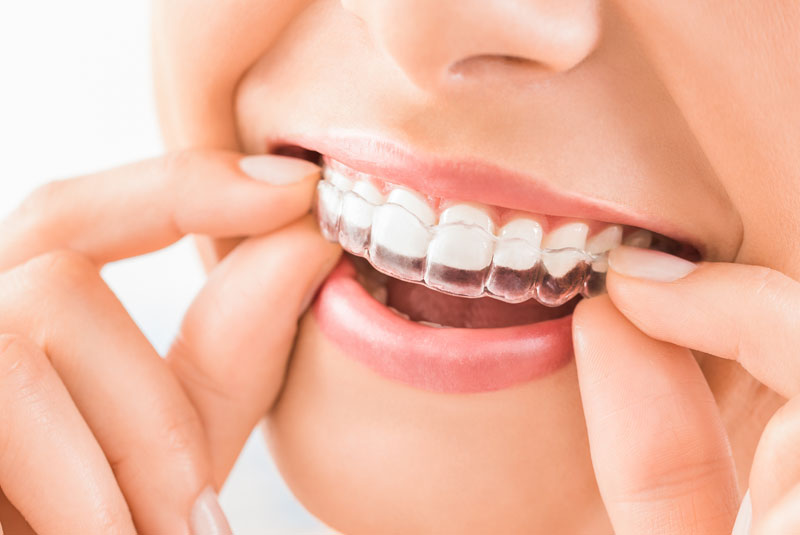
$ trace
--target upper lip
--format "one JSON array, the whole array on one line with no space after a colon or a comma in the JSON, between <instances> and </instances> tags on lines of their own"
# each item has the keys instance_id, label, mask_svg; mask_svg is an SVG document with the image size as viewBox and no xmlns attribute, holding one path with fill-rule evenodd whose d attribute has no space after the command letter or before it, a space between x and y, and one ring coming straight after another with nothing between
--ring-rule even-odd
<instances>
[{"instance_id":1,"label":"upper lip","mask_svg":"<svg viewBox=\"0 0 800 535\"><path fill-rule=\"evenodd\" d=\"M644 228L692 246L705 256L705 246L698 238L666 219L655 219L652 214L639 213L635 208L589 197L573 192L559 190L539 177L508 170L492 164L474 159L449 160L425 154L389 140L345 133L333 136L296 136L270 140L266 152L271 152L279 146L295 145L325 155L354 169L426 194L446 199L475 202L540 214L614 223Z\"/></svg>"}]
</instances>

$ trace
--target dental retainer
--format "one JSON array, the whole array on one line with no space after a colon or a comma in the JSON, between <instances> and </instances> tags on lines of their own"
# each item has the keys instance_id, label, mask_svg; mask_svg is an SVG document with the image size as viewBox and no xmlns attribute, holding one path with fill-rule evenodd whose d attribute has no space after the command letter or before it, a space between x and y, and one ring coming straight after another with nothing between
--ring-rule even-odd
<instances>
[{"instance_id":1,"label":"dental retainer","mask_svg":"<svg viewBox=\"0 0 800 535\"><path fill-rule=\"evenodd\" d=\"M467 203L454 204L437 215L430 206L408 189L386 183L389 192L382 191L368 179L352 180L326 168L323 179L318 183L315 210L320 229L326 239L340 244L348 253L365 258L377 271L398 279L419 284L452 295L470 298L487 296L511 303L518 303L532 299L551 307L560 306L579 294L590 297L604 293L608 251L592 252L574 247L544 248L540 247L542 230L535 221L523 218L507 223L496 236L493 220L485 212ZM616 244L621 238L621 228L617 226Z\"/></svg>"}]
</instances>

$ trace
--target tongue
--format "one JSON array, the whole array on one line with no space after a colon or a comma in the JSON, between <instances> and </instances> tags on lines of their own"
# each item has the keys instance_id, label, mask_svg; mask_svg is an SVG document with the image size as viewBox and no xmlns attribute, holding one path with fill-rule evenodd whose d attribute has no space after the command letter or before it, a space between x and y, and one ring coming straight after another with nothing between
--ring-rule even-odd
<instances>
[{"instance_id":1,"label":"tongue","mask_svg":"<svg viewBox=\"0 0 800 535\"><path fill-rule=\"evenodd\" d=\"M452 327L483 328L503 327L533 323L565 316L571 312L577 303L577 298L560 307L547 307L533 300L517 304L506 303L489 297L471 299L444 294L418 284L410 283L391 278L387 285L388 294L387 305L393 307L416 321L426 321Z\"/></svg>"}]
</instances>

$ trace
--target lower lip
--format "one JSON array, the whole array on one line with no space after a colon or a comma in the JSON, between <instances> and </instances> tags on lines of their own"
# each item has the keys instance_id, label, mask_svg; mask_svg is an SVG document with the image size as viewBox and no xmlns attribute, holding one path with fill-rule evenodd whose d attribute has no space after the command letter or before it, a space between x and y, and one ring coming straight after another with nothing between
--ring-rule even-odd
<instances>
[{"instance_id":1,"label":"lower lip","mask_svg":"<svg viewBox=\"0 0 800 535\"><path fill-rule=\"evenodd\" d=\"M439 328L425 326L402 318L374 299L355 279L355 267L344 257L322 287L313 307L313 313L325 336L350 356L385 377L424 390L445 393L469 393L499 390L549 375L567 364L572 358L571 324L572 316L526 325L487 329Z\"/></svg>"}]
</instances>

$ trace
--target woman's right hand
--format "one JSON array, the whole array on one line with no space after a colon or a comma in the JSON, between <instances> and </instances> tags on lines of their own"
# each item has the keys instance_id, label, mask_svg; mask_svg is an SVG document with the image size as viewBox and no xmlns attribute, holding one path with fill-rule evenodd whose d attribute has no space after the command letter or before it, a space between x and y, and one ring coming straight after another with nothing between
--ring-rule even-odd
<instances>
[{"instance_id":1,"label":"woman's right hand","mask_svg":"<svg viewBox=\"0 0 800 535\"><path fill-rule=\"evenodd\" d=\"M239 165L242 154L192 150L83 177L51 183L37 190L0 227L0 488L0 522L7 533L24 533L28 523L36 534L180 533L222 533L224 525L214 491L219 489L254 425L277 398L300 314L323 277L334 265L340 250L322 239L308 214L319 169L307 161L275 156L248 157ZM98 273L105 263L163 248L187 234L244 239L213 271L184 318L181 332L165 361L157 354Z\"/></svg>"}]
</instances>

